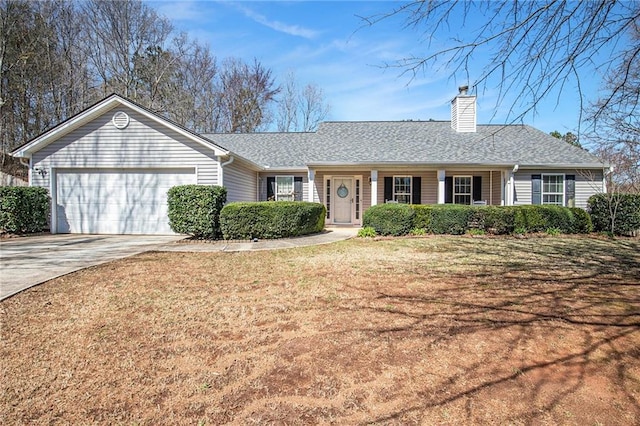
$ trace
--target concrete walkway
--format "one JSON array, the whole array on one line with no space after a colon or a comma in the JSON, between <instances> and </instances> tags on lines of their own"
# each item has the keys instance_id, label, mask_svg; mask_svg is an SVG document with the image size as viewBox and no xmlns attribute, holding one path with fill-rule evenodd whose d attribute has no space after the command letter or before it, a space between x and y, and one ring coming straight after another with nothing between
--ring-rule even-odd
<instances>
[{"instance_id":1,"label":"concrete walkway","mask_svg":"<svg viewBox=\"0 0 640 426\"><path fill-rule=\"evenodd\" d=\"M188 252L212 252L216 251L231 252L261 250L269 250L291 248L325 244L331 243L355 237L359 228L342 228L336 227L326 229L322 233L298 237L273 240L259 240L256 242L245 241L241 242L234 242L218 241L212 242L180 241L169 244L160 245L154 250L163 251Z\"/></svg>"},{"instance_id":2,"label":"concrete walkway","mask_svg":"<svg viewBox=\"0 0 640 426\"><path fill-rule=\"evenodd\" d=\"M0 301L31 287L66 274L89 267L149 251L188 252L228 252L258 250L267 250L300 247L330 243L351 238L357 235L358 228L330 228L319 234L294 238L274 240L265 240L254 242L200 242L184 241L186 236L92 235L64 234L24 237L0 241Z\"/></svg>"}]
</instances>

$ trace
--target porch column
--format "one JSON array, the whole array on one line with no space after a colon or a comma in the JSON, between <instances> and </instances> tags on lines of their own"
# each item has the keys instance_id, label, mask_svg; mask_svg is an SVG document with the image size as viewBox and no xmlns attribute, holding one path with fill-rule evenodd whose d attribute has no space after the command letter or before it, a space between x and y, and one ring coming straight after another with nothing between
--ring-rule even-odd
<instances>
[{"instance_id":1,"label":"porch column","mask_svg":"<svg viewBox=\"0 0 640 426\"><path fill-rule=\"evenodd\" d=\"M378 204L377 197L378 170L371 170L371 206Z\"/></svg>"},{"instance_id":2,"label":"porch column","mask_svg":"<svg viewBox=\"0 0 640 426\"><path fill-rule=\"evenodd\" d=\"M505 178L505 171L501 169L500 174L501 192L500 196L501 202L501 206L505 206L506 204L506 192L505 185L506 187Z\"/></svg>"},{"instance_id":3,"label":"porch column","mask_svg":"<svg viewBox=\"0 0 640 426\"><path fill-rule=\"evenodd\" d=\"M510 188L509 193L509 205L512 206L514 205L515 197L515 184L514 173L512 172L510 173L509 174L509 184Z\"/></svg>"},{"instance_id":4,"label":"porch column","mask_svg":"<svg viewBox=\"0 0 640 426\"><path fill-rule=\"evenodd\" d=\"M315 176L315 170L311 169L308 169L308 197L307 201L312 202L314 202L314 194L315 186L314 182Z\"/></svg>"},{"instance_id":5,"label":"porch column","mask_svg":"<svg viewBox=\"0 0 640 426\"><path fill-rule=\"evenodd\" d=\"M440 204L445 204L445 194L446 190L445 185L445 181L446 171L443 169L437 171L438 186L437 199L437 203Z\"/></svg>"}]
</instances>

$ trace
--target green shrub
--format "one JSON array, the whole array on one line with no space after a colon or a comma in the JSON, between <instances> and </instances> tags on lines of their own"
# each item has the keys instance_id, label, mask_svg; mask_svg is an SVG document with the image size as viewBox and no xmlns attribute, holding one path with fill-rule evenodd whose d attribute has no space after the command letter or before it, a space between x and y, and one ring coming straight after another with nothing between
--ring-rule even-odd
<instances>
[{"instance_id":1,"label":"green shrub","mask_svg":"<svg viewBox=\"0 0 640 426\"><path fill-rule=\"evenodd\" d=\"M179 185L171 188L168 192L168 214L170 227L176 233L192 235L197 238L215 239L221 235L219 219L221 210L225 203L227 192L225 188L220 186L190 185Z\"/></svg>"},{"instance_id":2,"label":"green shrub","mask_svg":"<svg viewBox=\"0 0 640 426\"><path fill-rule=\"evenodd\" d=\"M478 211L484 213L484 228L486 232L497 235L510 234L515 231L515 213L518 207L502 206L488 206L479 209Z\"/></svg>"},{"instance_id":3,"label":"green shrub","mask_svg":"<svg viewBox=\"0 0 640 426\"><path fill-rule=\"evenodd\" d=\"M250 239L254 238L271 239L297 236L320 232L324 229L326 210L323 204L318 203L304 202L266 201L268 202L242 202L230 203L223 208L220 217L220 226L224 239Z\"/></svg>"},{"instance_id":4,"label":"green shrub","mask_svg":"<svg viewBox=\"0 0 640 426\"><path fill-rule=\"evenodd\" d=\"M610 232L619 235L631 235L636 231L640 229L640 194L616 194L597 194L590 197L588 201L588 210L591 216L593 227L596 231Z\"/></svg>"},{"instance_id":5,"label":"green shrub","mask_svg":"<svg viewBox=\"0 0 640 426\"><path fill-rule=\"evenodd\" d=\"M372 238L376 236L377 235L375 229L371 227L364 227L359 230L357 236L361 238Z\"/></svg>"},{"instance_id":6,"label":"green shrub","mask_svg":"<svg viewBox=\"0 0 640 426\"><path fill-rule=\"evenodd\" d=\"M573 222L572 233L576 233L580 234L585 233L589 233L593 232L593 226L591 217L589 213L585 210L581 208L575 208L570 208L573 215Z\"/></svg>"},{"instance_id":7,"label":"green shrub","mask_svg":"<svg viewBox=\"0 0 640 426\"><path fill-rule=\"evenodd\" d=\"M427 233L431 233L431 223L432 213L434 206L432 205L411 205L414 211L414 218L413 220L414 224L414 228L419 229L423 229Z\"/></svg>"},{"instance_id":8,"label":"green shrub","mask_svg":"<svg viewBox=\"0 0 640 426\"><path fill-rule=\"evenodd\" d=\"M546 233L547 234L551 236L557 236L561 234L562 233L560 229L556 228L547 228Z\"/></svg>"},{"instance_id":9,"label":"green shrub","mask_svg":"<svg viewBox=\"0 0 640 426\"><path fill-rule=\"evenodd\" d=\"M431 222L429 232L436 234L440 234L463 235L469 228L469 222L475 210L481 208L471 206L447 204L449 205L435 205L431 212Z\"/></svg>"},{"instance_id":10,"label":"green shrub","mask_svg":"<svg viewBox=\"0 0 640 426\"><path fill-rule=\"evenodd\" d=\"M8 232L17 233L28 233L41 232L47 229L47 225L49 213L49 198L47 189L39 187L10 187L0 187L0 229Z\"/></svg>"},{"instance_id":11,"label":"green shrub","mask_svg":"<svg viewBox=\"0 0 640 426\"><path fill-rule=\"evenodd\" d=\"M397 203L387 203L373 206L366 210L363 217L363 227L373 227L378 235L389 235L396 236L407 235L414 227L414 217L415 213L410 205Z\"/></svg>"},{"instance_id":12,"label":"green shrub","mask_svg":"<svg viewBox=\"0 0 640 426\"><path fill-rule=\"evenodd\" d=\"M556 229L563 233L573 233L578 232L578 229L587 227L582 216L577 218L573 209L565 207L550 205L524 205L515 207L514 228L523 229L527 232L531 233L538 232L546 232L547 229ZM576 221L583 223L579 226Z\"/></svg>"},{"instance_id":13,"label":"green shrub","mask_svg":"<svg viewBox=\"0 0 640 426\"><path fill-rule=\"evenodd\" d=\"M427 233L426 229L422 228L415 228L410 231L410 235L415 236L422 236L427 235Z\"/></svg>"}]
</instances>

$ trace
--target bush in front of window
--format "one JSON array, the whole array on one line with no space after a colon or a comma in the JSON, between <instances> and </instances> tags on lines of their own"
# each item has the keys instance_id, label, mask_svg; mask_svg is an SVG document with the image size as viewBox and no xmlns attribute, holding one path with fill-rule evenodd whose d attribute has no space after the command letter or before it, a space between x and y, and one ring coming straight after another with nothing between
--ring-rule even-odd
<instances>
[{"instance_id":1,"label":"bush in front of window","mask_svg":"<svg viewBox=\"0 0 640 426\"><path fill-rule=\"evenodd\" d=\"M478 209L471 206L450 204L448 205L437 205L432 211L430 232L436 234L462 235L470 228L469 223L474 212ZM480 219L476 215L476 221Z\"/></svg>"},{"instance_id":2,"label":"bush in front of window","mask_svg":"<svg viewBox=\"0 0 640 426\"><path fill-rule=\"evenodd\" d=\"M415 212L409 204L389 203L376 205L371 207L364 212L363 219L363 227L372 227L378 235L389 236L397 236L408 235L410 231L414 228L414 220Z\"/></svg>"},{"instance_id":3,"label":"bush in front of window","mask_svg":"<svg viewBox=\"0 0 640 426\"><path fill-rule=\"evenodd\" d=\"M593 224L595 230L601 232L610 232L617 235L640 235L640 194L606 193L608 194L597 194L590 197L588 201L588 208Z\"/></svg>"},{"instance_id":4,"label":"bush in front of window","mask_svg":"<svg viewBox=\"0 0 640 426\"><path fill-rule=\"evenodd\" d=\"M220 217L220 226L224 239L273 239L300 236L320 232L324 229L326 210L323 204L318 203L295 201L268 201L266 202L236 202L227 204L222 210Z\"/></svg>"},{"instance_id":5,"label":"bush in front of window","mask_svg":"<svg viewBox=\"0 0 640 426\"><path fill-rule=\"evenodd\" d=\"M587 232L591 232L591 228L588 220L583 213L577 213L579 209L550 205L524 205L515 207L514 227L520 229L524 229L527 233L545 232L549 229L556 229L560 232L566 234Z\"/></svg>"},{"instance_id":6,"label":"bush in front of window","mask_svg":"<svg viewBox=\"0 0 640 426\"><path fill-rule=\"evenodd\" d=\"M225 202L227 193L226 188L219 186L193 185L179 185L171 188L168 192L168 216L171 229L176 233L187 234L199 239L215 239L220 237L220 213Z\"/></svg>"},{"instance_id":7,"label":"bush in front of window","mask_svg":"<svg viewBox=\"0 0 640 426\"><path fill-rule=\"evenodd\" d=\"M413 227L423 229L432 234L447 234L460 235L475 230L490 234L499 235L517 233L526 233L545 232L549 229L555 229L563 233L589 233L593 229L589 215L584 209L545 205L504 206L474 206L445 204L447 205L411 205L415 212Z\"/></svg>"},{"instance_id":8,"label":"bush in front of window","mask_svg":"<svg viewBox=\"0 0 640 426\"><path fill-rule=\"evenodd\" d=\"M592 233L594 228L590 214L585 210L581 208L574 207L569 209L573 215L573 226L572 233L576 233L580 234L585 233Z\"/></svg>"},{"instance_id":9,"label":"bush in front of window","mask_svg":"<svg viewBox=\"0 0 640 426\"><path fill-rule=\"evenodd\" d=\"M49 212L49 198L47 189L39 187L12 187L6 186L0 188L0 230L13 233L30 233L41 232L47 229L48 216Z\"/></svg>"}]
</instances>

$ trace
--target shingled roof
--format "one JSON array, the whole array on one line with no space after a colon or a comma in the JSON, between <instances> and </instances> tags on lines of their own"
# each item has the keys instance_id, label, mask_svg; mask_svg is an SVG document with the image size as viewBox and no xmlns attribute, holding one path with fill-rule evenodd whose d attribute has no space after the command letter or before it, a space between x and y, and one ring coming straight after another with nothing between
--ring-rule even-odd
<instances>
[{"instance_id":1,"label":"shingled roof","mask_svg":"<svg viewBox=\"0 0 640 426\"><path fill-rule=\"evenodd\" d=\"M323 122L315 133L307 133L206 134L202 136L223 147L258 164L272 168L304 169L309 166L346 164L359 165L395 164L512 166L517 164L523 167L570 167L593 168L602 167L602 162L585 150L566 143L528 125L478 125L475 133L459 133L452 129L449 121L395 121L377 122L367 121L363 122Z\"/></svg>"}]
</instances>

